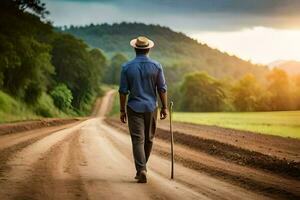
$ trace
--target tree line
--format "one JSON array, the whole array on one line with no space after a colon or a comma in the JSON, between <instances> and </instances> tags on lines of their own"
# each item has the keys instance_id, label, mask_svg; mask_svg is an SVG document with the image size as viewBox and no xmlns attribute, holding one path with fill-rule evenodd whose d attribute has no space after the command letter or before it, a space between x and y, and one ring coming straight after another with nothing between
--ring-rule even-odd
<instances>
[{"instance_id":1,"label":"tree line","mask_svg":"<svg viewBox=\"0 0 300 200\"><path fill-rule=\"evenodd\" d=\"M179 99L177 109L184 111L196 112L225 111L275 111L298 110L300 109L300 75L289 77L285 71L275 68L267 74L265 82L260 82L252 74L248 74L238 80L226 79L216 79L203 72L198 72L187 74L181 84L174 90L172 90L172 98Z\"/></svg>"},{"instance_id":2,"label":"tree line","mask_svg":"<svg viewBox=\"0 0 300 200\"><path fill-rule=\"evenodd\" d=\"M182 66L164 67L165 74L168 86L169 99L175 101L175 109L178 111L201 112L234 111L248 112L251 111L275 111L300 110L300 75L289 76L285 71L275 68L269 71L263 79L258 78L251 73L249 73L238 79L230 77L218 79L203 71L198 71L190 73ZM105 71L106 77L102 80L107 84L118 85L120 77L121 65L129 60L123 53L117 53L110 59L110 63ZM178 74L183 74L183 76L178 76Z\"/></svg>"}]
</instances>

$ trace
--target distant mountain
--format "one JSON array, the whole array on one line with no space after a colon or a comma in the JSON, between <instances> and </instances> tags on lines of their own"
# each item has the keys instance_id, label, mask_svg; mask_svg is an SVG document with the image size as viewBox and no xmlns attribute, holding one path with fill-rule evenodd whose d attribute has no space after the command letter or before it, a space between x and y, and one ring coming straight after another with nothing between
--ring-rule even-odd
<instances>
[{"instance_id":1,"label":"distant mountain","mask_svg":"<svg viewBox=\"0 0 300 200\"><path fill-rule=\"evenodd\" d=\"M202 44L182 33L172 31L170 28L164 27L157 25L148 25L140 23L128 23L122 22L124 23L108 25L110 24L93 25L77 27L72 26L68 28L58 28L59 31L63 31L74 35L82 39L93 47L100 48L106 52L109 55L119 52L123 53L130 58L134 56L132 48L129 45L129 41L139 35L144 35L155 41L155 47L151 54L152 57L163 63L166 68L173 67L173 72L176 71L175 77L179 75L180 77L187 72L203 70L218 78L227 77L239 78L248 73L251 73L262 79L268 70L267 66L255 65L247 61L245 61L235 56L231 56L216 49L211 48L205 44Z\"/></svg>"},{"instance_id":2,"label":"distant mountain","mask_svg":"<svg viewBox=\"0 0 300 200\"><path fill-rule=\"evenodd\" d=\"M289 60L291 61L286 61L280 60L282 61L276 61L272 63L271 62L268 66L272 67L273 68L278 68L283 70L286 71L289 75L293 75L300 74L300 63L299 61L295 61Z\"/></svg>"},{"instance_id":3,"label":"distant mountain","mask_svg":"<svg viewBox=\"0 0 300 200\"><path fill-rule=\"evenodd\" d=\"M271 69L277 66L282 64L283 63L288 62L285 60L277 60L272 62L266 65Z\"/></svg>"}]
</instances>

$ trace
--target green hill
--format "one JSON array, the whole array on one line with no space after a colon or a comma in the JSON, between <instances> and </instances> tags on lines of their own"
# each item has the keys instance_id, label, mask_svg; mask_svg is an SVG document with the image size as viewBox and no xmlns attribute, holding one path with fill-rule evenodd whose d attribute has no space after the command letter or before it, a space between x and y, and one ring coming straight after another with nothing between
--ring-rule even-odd
<instances>
[{"instance_id":1,"label":"green hill","mask_svg":"<svg viewBox=\"0 0 300 200\"><path fill-rule=\"evenodd\" d=\"M76 38L72 35L54 32L54 27L43 18L47 13L44 2L38 1L28 1L2 0L0 10L0 123L9 121L22 120L43 117L59 117L85 115L89 114L93 103L96 97L101 94L100 88L102 85L103 71L106 65L106 59L102 52L97 49L91 49L81 40Z\"/></svg>"},{"instance_id":2,"label":"green hill","mask_svg":"<svg viewBox=\"0 0 300 200\"><path fill-rule=\"evenodd\" d=\"M172 31L170 28L164 27L157 25L148 25L140 23L128 23L122 22L124 23L108 25L110 24L93 25L74 27L75 26L60 28L60 30L74 35L82 39L92 47L96 48L100 48L106 52L110 56L117 52L123 53L130 58L134 56L132 48L129 45L129 41L139 35L145 35L154 40L156 45L151 54L152 57L163 63L165 67L169 67L173 66L176 72L174 76L193 71L206 71L211 75L218 78L230 77L239 78L248 73L254 74L258 79L262 80L265 74L269 70L264 66L254 65L235 56L231 56L216 49L211 48L205 44L202 44L182 33Z\"/></svg>"}]
</instances>

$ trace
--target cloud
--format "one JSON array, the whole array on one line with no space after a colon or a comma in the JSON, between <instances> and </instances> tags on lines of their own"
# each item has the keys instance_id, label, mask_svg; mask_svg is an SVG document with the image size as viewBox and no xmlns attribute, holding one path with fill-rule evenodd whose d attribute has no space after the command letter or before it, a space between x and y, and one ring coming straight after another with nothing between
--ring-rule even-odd
<instances>
[{"instance_id":1,"label":"cloud","mask_svg":"<svg viewBox=\"0 0 300 200\"><path fill-rule=\"evenodd\" d=\"M252 29L245 29L241 31L223 32L200 32L190 35L191 37L196 38L201 42L205 42L210 46L218 49L222 51L226 51L227 53L237 55L237 56L246 60L250 60L255 63L260 63L267 64L273 61L278 60L300 60L300 30L277 30L269 28L261 27L257 27Z\"/></svg>"},{"instance_id":2,"label":"cloud","mask_svg":"<svg viewBox=\"0 0 300 200\"><path fill-rule=\"evenodd\" d=\"M158 9L159 11L172 12L172 11L204 13L234 13L253 14L257 14L265 16L299 15L300 5L300 0L150 0L152 1L146 0L53 0L51 1L63 2L67 2L90 3L90 2L97 3L107 3L115 5L119 5L125 8L139 8L141 9L149 7L149 8ZM165 10L165 8L169 8L169 10Z\"/></svg>"},{"instance_id":3,"label":"cloud","mask_svg":"<svg viewBox=\"0 0 300 200\"><path fill-rule=\"evenodd\" d=\"M293 28L300 29L300 0L150 0L59 0L43 0L51 13L50 18L56 25L71 24L76 24L101 23L106 22L111 23L125 21L135 21L159 24L169 26L176 30L186 29L191 31L196 28L203 30L217 30L221 31L234 30L258 26L263 26L275 28Z\"/></svg>"}]
</instances>

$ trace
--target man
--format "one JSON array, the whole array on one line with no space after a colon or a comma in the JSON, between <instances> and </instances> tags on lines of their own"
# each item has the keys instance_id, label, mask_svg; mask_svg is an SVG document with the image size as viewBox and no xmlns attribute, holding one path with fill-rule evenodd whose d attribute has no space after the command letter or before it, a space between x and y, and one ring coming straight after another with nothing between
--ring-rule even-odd
<instances>
[{"instance_id":1,"label":"man","mask_svg":"<svg viewBox=\"0 0 300 200\"><path fill-rule=\"evenodd\" d=\"M165 119L167 116L167 87L166 85L162 67L159 63L149 58L149 51L154 46L154 42L145 37L141 36L130 41L130 45L135 49L136 55L135 59L132 60L122 66L122 67L119 91L120 99L120 118L121 122L126 123L128 117L128 124L132 142L134 160L137 173L135 179L138 179L138 183L147 183L147 171L146 164L149 158L151 151L156 128L157 112L157 104L156 91L159 94L162 105L160 112L160 119ZM126 110L125 108L127 93L129 95Z\"/></svg>"}]
</instances>

